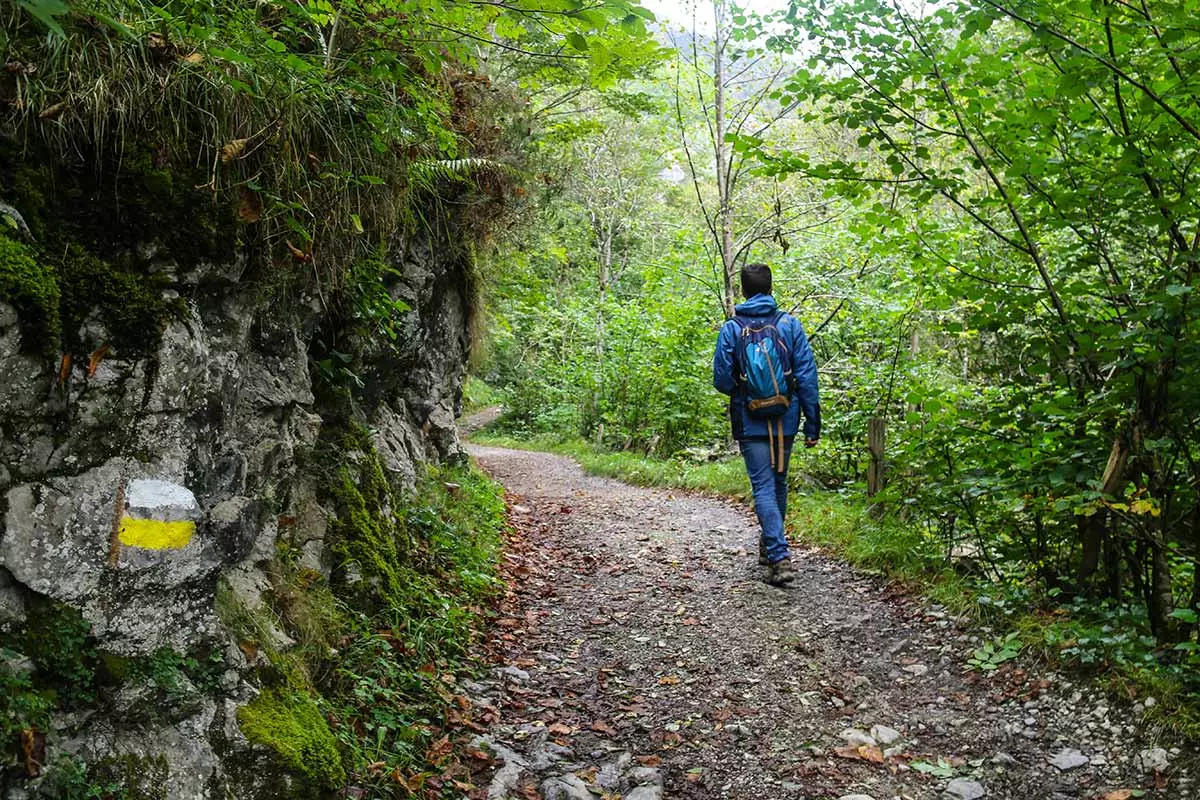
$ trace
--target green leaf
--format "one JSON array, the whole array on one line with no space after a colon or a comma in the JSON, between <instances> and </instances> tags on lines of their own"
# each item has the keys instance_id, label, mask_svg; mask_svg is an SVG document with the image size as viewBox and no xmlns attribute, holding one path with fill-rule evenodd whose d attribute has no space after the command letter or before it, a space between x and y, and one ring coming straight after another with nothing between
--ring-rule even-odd
<instances>
[{"instance_id":1,"label":"green leaf","mask_svg":"<svg viewBox=\"0 0 1200 800\"><path fill-rule=\"evenodd\" d=\"M65 36L64 30L55 18L69 13L69 7L61 0L18 0L18 4L32 16L44 25L54 34L61 37Z\"/></svg>"},{"instance_id":2,"label":"green leaf","mask_svg":"<svg viewBox=\"0 0 1200 800\"><path fill-rule=\"evenodd\" d=\"M1200 621L1200 617L1194 609L1188 608L1178 608L1171 612L1170 617L1181 621L1187 624L1195 624Z\"/></svg>"}]
</instances>

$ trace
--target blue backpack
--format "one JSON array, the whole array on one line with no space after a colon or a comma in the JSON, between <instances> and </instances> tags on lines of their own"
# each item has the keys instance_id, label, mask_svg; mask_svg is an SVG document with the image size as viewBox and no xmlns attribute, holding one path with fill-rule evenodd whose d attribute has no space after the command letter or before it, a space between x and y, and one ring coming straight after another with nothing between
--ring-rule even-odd
<instances>
[{"instance_id":1,"label":"blue backpack","mask_svg":"<svg viewBox=\"0 0 1200 800\"><path fill-rule=\"evenodd\" d=\"M735 316L733 319L740 329L740 335L736 351L740 377L746 396L746 409L751 416L762 419L773 419L783 416L788 410L793 392L792 357L779 325L785 313L781 312L767 321L757 318Z\"/></svg>"}]
</instances>

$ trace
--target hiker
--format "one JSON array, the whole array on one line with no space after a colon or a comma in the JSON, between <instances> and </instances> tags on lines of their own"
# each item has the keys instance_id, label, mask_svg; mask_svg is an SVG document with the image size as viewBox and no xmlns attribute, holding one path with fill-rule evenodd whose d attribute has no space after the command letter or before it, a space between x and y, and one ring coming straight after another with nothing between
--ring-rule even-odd
<instances>
[{"instance_id":1,"label":"hiker","mask_svg":"<svg viewBox=\"0 0 1200 800\"><path fill-rule=\"evenodd\" d=\"M740 278L745 302L736 306L734 317L726 321L718 335L713 364L714 388L730 397L729 412L733 436L738 442L753 489L755 510L760 523L759 563L768 566L768 582L779 587L795 580L784 528L788 492L787 473L794 438L800 428L800 414L804 415L804 446L816 446L821 428L816 364L801 322L779 309L772 295L772 274L767 264L755 263L742 267Z\"/></svg>"}]
</instances>

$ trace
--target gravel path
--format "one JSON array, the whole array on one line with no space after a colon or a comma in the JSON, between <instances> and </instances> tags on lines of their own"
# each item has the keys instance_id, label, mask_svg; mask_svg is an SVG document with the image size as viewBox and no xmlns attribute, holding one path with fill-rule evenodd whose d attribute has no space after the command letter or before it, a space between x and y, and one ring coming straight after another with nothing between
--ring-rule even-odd
<instances>
[{"instance_id":1,"label":"gravel path","mask_svg":"<svg viewBox=\"0 0 1200 800\"><path fill-rule=\"evenodd\" d=\"M637 487L586 475L574 462L557 455L472 446L477 462L507 487L519 545L509 552L507 568L516 585L494 647L502 663L491 680L468 687L478 703L495 707L494 721L477 743L495 754L496 762L481 779L489 798L620 798L642 800L661 798L999 798L1124 800L1131 797L1195 798L1194 754L1157 742L1138 723L1142 706L1114 706L1101 696L1028 664L1010 664L986 677L964 665L974 640L942 611L897 594L816 550L795 550L796 583L786 590L768 587L755 560L756 524L745 508L726 500Z\"/></svg>"}]
</instances>

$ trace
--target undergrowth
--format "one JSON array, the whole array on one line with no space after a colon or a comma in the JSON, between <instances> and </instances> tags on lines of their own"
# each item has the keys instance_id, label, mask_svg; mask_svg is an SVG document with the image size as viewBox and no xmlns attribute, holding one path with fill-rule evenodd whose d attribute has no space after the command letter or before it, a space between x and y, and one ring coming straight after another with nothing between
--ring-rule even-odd
<instances>
[{"instance_id":1,"label":"undergrowth","mask_svg":"<svg viewBox=\"0 0 1200 800\"><path fill-rule=\"evenodd\" d=\"M453 780L470 776L458 770L447 745L448 722L466 712L466 703L456 692L456 675L471 669L470 655L491 600L502 587L495 573L506 513L501 489L471 466L428 467L414 488L406 490L393 484L365 428L353 425L327 435L307 466L326 488L334 513L327 536L336 563L330 580L301 564L300 553L282 537L270 569L272 586L265 608L246 609L224 588L217 604L224 622L246 650L262 653L268 665L258 670L266 698L244 708L238 719L249 738L274 750L278 766L307 785L346 786L372 797L407 797L411 787L445 785L453 797ZM283 630L295 644L281 649L274 644L273 628ZM294 735L301 729L317 737Z\"/></svg>"},{"instance_id":2,"label":"undergrowth","mask_svg":"<svg viewBox=\"0 0 1200 800\"><path fill-rule=\"evenodd\" d=\"M918 526L906 523L900 513L875 514L863 496L840 491L813 490L792 486L787 519L789 535L797 541L827 549L859 569L902 586L906 591L929 598L972 626L997 652L1023 652L1058 668L1066 668L1092 678L1112 694L1127 700L1152 696L1157 701L1146 710L1146 721L1192 740L1200 740L1200 679L1191 653L1172 653L1156 645L1140 609L1081 598L1068 602L1038 594L1025 580L990 574L983 566L951 561L940 539ZM681 458L660 460L637 453L602 451L582 440L548 436L523 439L482 431L472 437L477 444L548 451L573 457L586 471L644 486L677 488L713 493L748 501L750 491L743 465L737 457L700 463Z\"/></svg>"}]
</instances>

